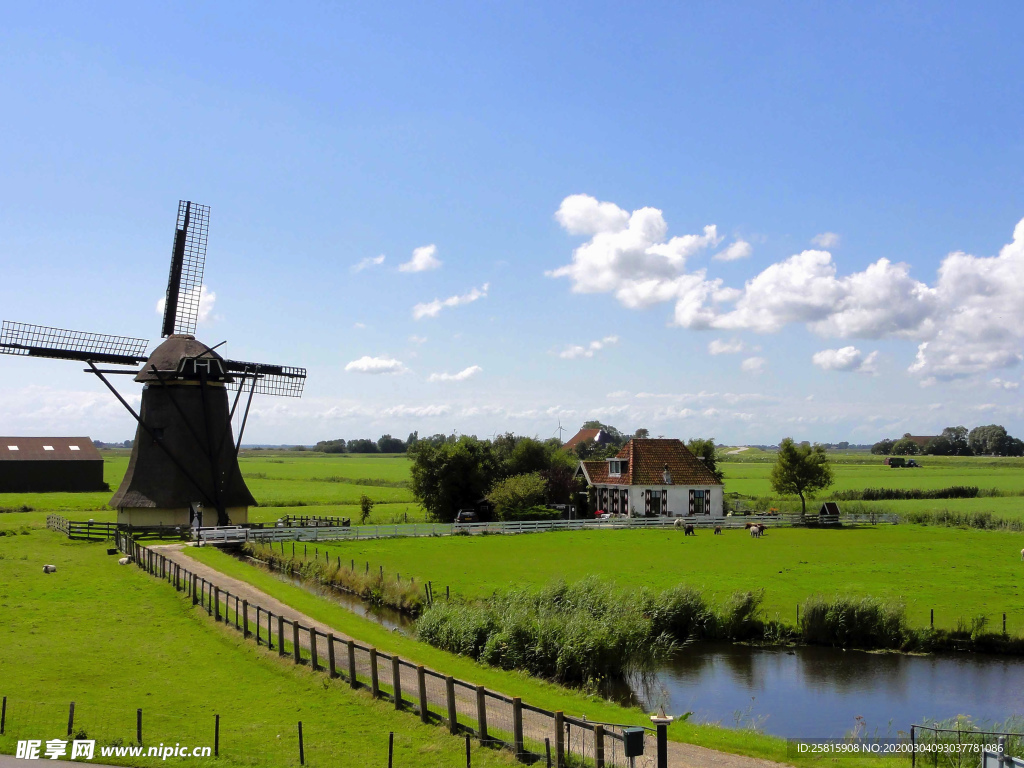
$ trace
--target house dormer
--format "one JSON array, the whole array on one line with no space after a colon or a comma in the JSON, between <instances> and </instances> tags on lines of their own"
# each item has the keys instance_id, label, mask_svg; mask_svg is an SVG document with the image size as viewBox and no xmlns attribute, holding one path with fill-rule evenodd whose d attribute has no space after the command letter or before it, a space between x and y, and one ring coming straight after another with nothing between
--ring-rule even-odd
<instances>
[{"instance_id":1,"label":"house dormer","mask_svg":"<svg viewBox=\"0 0 1024 768\"><path fill-rule=\"evenodd\" d=\"M620 477L628 472L628 460L620 458L611 458L606 460L608 463L608 477Z\"/></svg>"}]
</instances>

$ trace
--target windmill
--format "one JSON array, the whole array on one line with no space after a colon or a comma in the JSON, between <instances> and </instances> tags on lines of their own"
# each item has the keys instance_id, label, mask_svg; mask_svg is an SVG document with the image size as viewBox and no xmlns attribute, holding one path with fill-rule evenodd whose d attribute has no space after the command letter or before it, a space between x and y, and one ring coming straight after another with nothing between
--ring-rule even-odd
<instances>
[{"instance_id":1,"label":"windmill","mask_svg":"<svg viewBox=\"0 0 1024 768\"><path fill-rule=\"evenodd\" d=\"M91 333L6 321L0 327L0 353L81 361L90 366L84 371L95 375L133 416L138 426L126 475L109 504L118 509L118 522L133 525L229 524L247 522L248 508L256 504L241 475L237 458L253 398L256 393L300 398L305 383L306 369L226 359L214 351L226 342L211 347L195 338L207 242L209 207L180 200L161 329L162 342L147 356L148 340ZM140 410L136 412L106 377L110 375L133 375L143 386ZM232 434L232 422L242 396L246 400L236 440ZM141 370L99 368L108 365L135 367L142 363ZM235 393L229 403L228 391Z\"/></svg>"},{"instance_id":2,"label":"windmill","mask_svg":"<svg viewBox=\"0 0 1024 768\"><path fill-rule=\"evenodd\" d=\"M558 435L559 442L562 442L562 433L566 430L562 426L560 422L560 416L558 419L558 425L555 431Z\"/></svg>"}]
</instances>

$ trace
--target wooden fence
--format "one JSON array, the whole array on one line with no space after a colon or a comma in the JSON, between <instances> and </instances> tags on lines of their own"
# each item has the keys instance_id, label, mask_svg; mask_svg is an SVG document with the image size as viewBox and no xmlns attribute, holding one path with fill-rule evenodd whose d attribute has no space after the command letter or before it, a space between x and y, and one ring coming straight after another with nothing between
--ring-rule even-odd
<instances>
[{"instance_id":1,"label":"wooden fence","mask_svg":"<svg viewBox=\"0 0 1024 768\"><path fill-rule=\"evenodd\" d=\"M561 768L574 759L599 768L632 765L625 753L624 730L642 726L596 722L533 706L522 701L440 673L350 639L344 639L273 612L230 593L121 531L116 534L117 545L144 571L162 579L190 597L193 605L203 608L214 619L238 630L244 637L312 669L343 680L353 688L368 689L373 697L393 701L395 708L416 714L423 722L446 726L452 734L469 733L482 744L506 748L524 763L549 760L548 764ZM655 737L655 729L644 727L644 753L635 766L667 765L667 744Z\"/></svg>"},{"instance_id":2,"label":"wooden fence","mask_svg":"<svg viewBox=\"0 0 1024 768\"><path fill-rule=\"evenodd\" d=\"M110 522L78 521L71 521L59 515L53 514L47 516L47 528L62 533L74 540L102 541L115 539L118 532L127 532L137 539L171 539L178 538L184 540L191 538L190 529L186 526L134 526Z\"/></svg>"}]
</instances>

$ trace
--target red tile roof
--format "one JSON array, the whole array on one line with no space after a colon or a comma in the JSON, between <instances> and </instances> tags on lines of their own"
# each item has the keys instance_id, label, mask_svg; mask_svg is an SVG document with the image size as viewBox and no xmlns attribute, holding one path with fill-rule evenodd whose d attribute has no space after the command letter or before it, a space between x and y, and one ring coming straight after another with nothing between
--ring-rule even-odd
<instances>
[{"instance_id":1,"label":"red tile roof","mask_svg":"<svg viewBox=\"0 0 1024 768\"><path fill-rule=\"evenodd\" d=\"M562 446L563 450L572 450L577 444L585 442L592 442L596 441L600 443L605 443L610 442L610 439L598 439L603 433L606 438L607 434L601 429L581 429L578 433L571 438Z\"/></svg>"},{"instance_id":2,"label":"red tile roof","mask_svg":"<svg viewBox=\"0 0 1024 768\"><path fill-rule=\"evenodd\" d=\"M706 466L678 439L638 439L634 438L617 454L617 458L627 461L626 471L619 477L609 477L607 461L585 461L581 464L592 484L639 485L664 485L663 472L667 464L673 485L718 485L722 484Z\"/></svg>"}]
</instances>

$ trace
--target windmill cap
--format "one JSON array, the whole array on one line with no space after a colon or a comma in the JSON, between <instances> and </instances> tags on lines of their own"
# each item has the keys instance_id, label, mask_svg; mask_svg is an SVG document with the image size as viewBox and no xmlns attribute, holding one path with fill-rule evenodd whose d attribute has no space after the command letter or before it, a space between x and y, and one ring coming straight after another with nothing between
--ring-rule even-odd
<instances>
[{"instance_id":1,"label":"windmill cap","mask_svg":"<svg viewBox=\"0 0 1024 768\"><path fill-rule=\"evenodd\" d=\"M206 344L196 340L194 336L187 334L175 334L166 338L152 353L139 373L135 376L135 381L144 383L159 382L160 378L153 372L153 368L165 375L165 379L172 374L176 376L183 360L202 359L224 361L216 351L211 351ZM217 374L209 377L214 380L230 380L230 377L223 377L223 366Z\"/></svg>"}]
</instances>

